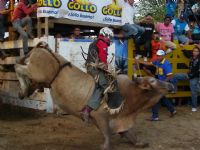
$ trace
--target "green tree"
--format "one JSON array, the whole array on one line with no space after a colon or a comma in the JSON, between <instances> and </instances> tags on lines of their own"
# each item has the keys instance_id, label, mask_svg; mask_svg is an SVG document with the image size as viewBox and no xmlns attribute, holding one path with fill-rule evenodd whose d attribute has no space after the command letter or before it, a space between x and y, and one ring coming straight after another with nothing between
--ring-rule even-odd
<instances>
[{"instance_id":1,"label":"green tree","mask_svg":"<svg viewBox=\"0 0 200 150\"><path fill-rule=\"evenodd\" d=\"M165 0L139 0L138 5L137 3L137 8L139 16L139 18L144 17L146 14L151 13L153 16L156 22L157 21L163 21L163 19L165 15Z\"/></svg>"}]
</instances>

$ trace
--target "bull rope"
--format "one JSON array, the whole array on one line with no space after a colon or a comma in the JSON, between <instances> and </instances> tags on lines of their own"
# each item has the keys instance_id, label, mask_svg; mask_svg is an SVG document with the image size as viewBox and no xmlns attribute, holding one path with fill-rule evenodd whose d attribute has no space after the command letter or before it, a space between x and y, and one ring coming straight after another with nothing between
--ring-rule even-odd
<instances>
[{"instance_id":1,"label":"bull rope","mask_svg":"<svg viewBox=\"0 0 200 150\"><path fill-rule=\"evenodd\" d=\"M40 47L45 49L45 51L46 49L48 53L49 52L54 59L55 59L59 66L59 67L56 73L53 78L50 82L48 86L50 88L52 83L54 82L54 81L61 71L61 70L67 66L73 67L72 66L70 62L65 62L65 63L61 65L61 63L57 57L55 55L52 50L48 45L46 42L39 42L36 47Z\"/></svg>"}]
</instances>

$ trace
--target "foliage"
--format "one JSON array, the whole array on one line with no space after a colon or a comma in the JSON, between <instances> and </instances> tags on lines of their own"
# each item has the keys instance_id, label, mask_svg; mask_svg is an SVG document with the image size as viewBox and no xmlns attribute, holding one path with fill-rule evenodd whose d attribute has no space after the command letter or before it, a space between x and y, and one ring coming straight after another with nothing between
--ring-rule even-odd
<instances>
[{"instance_id":1,"label":"foliage","mask_svg":"<svg viewBox=\"0 0 200 150\"><path fill-rule=\"evenodd\" d=\"M139 0L137 7L138 12L139 16L138 17L140 18L145 16L146 14L151 13L153 16L156 22L159 21L163 21L163 19L165 15L165 0Z\"/></svg>"}]
</instances>

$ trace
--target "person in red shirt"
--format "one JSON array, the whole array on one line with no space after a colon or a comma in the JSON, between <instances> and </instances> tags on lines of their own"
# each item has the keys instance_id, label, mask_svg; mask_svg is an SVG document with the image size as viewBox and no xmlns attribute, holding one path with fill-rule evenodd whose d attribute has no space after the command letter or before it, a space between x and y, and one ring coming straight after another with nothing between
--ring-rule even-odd
<instances>
[{"instance_id":1,"label":"person in red shirt","mask_svg":"<svg viewBox=\"0 0 200 150\"><path fill-rule=\"evenodd\" d=\"M157 59L157 55L156 54L159 49L165 50L166 48L164 43L160 40L160 36L159 36L158 32L154 32L153 35L153 40L151 42L151 50L152 48L151 55L151 62Z\"/></svg>"},{"instance_id":2,"label":"person in red shirt","mask_svg":"<svg viewBox=\"0 0 200 150\"><path fill-rule=\"evenodd\" d=\"M107 88L108 84L107 77L106 79L105 71L102 71L108 69L107 59L108 53L108 47L110 46L112 39L114 35L112 31L112 30L107 27L105 27L101 29L99 33L98 39L91 43L89 47L87 60L86 61L87 73L88 73L95 78L98 74L98 84L97 82L95 88L91 97L88 101L86 106L83 108L81 113L84 121L87 122L89 121L90 116L90 112L93 110L97 110L100 104L104 90ZM94 67L92 67L91 64L94 63L96 64L100 67ZM100 68L103 68L101 69L98 68L101 67Z\"/></svg>"},{"instance_id":3,"label":"person in red shirt","mask_svg":"<svg viewBox=\"0 0 200 150\"><path fill-rule=\"evenodd\" d=\"M13 28L19 33L23 40L23 47L24 53L28 53L28 38L33 38L32 31L32 21L29 15L34 11L37 9L37 4L34 4L30 6L29 7L26 0L20 0L15 9L14 10L13 14L12 19ZM23 28L25 28L23 27L27 26L27 32L25 32Z\"/></svg>"}]
</instances>

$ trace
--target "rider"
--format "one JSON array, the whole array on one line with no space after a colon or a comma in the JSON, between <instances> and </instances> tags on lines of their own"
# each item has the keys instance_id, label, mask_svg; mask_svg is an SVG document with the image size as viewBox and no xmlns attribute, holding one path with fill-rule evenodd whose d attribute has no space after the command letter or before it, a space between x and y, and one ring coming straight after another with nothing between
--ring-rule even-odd
<instances>
[{"instance_id":1,"label":"rider","mask_svg":"<svg viewBox=\"0 0 200 150\"><path fill-rule=\"evenodd\" d=\"M102 70L106 70L108 69L107 60L108 52L108 48L110 45L112 41L113 36L114 36L113 32L110 28L106 27L105 27L100 30L97 40L96 40L90 44L88 52L88 56L86 62L87 72L94 77L94 78L98 76L98 80L95 86L94 92L88 101L86 106L83 108L81 113L82 113L83 120L86 122L88 122L90 117L90 112L93 110L97 110L100 105L101 99L102 99L104 90L107 88L108 84L105 73L106 72ZM91 66L92 63L97 64L99 67L100 65L102 69L99 69Z\"/></svg>"}]
</instances>

